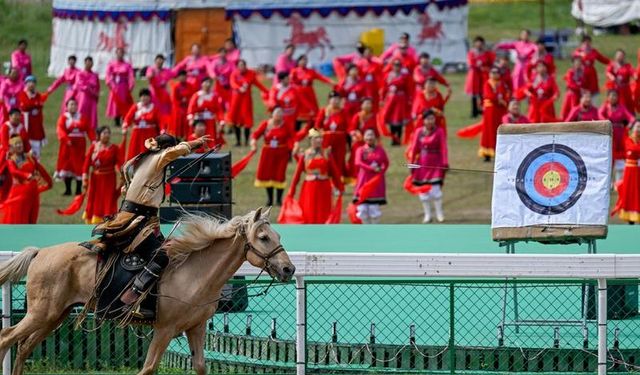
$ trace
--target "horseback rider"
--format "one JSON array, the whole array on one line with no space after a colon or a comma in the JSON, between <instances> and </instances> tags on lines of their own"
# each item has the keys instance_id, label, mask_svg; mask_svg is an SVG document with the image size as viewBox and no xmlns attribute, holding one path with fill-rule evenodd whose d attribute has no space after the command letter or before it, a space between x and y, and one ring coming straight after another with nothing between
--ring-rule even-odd
<instances>
[{"instance_id":1,"label":"horseback rider","mask_svg":"<svg viewBox=\"0 0 640 375\"><path fill-rule=\"evenodd\" d=\"M161 248L165 238L160 231L158 213L159 207L164 198L165 186L165 171L167 166L179 157L184 156L201 147L207 148L207 143L210 139L206 136L189 142L177 142L176 138L166 133L145 141L146 151L141 153L123 165L122 170L124 184L123 191L125 198L117 214L111 219L95 227L92 235L101 235L100 242L93 246L99 250L131 252L138 248L155 249L148 263L135 278L131 287L121 295L120 300L130 307L157 281L169 261L166 251ZM153 312L139 307L132 313L141 319L153 316Z\"/></svg>"}]
</instances>

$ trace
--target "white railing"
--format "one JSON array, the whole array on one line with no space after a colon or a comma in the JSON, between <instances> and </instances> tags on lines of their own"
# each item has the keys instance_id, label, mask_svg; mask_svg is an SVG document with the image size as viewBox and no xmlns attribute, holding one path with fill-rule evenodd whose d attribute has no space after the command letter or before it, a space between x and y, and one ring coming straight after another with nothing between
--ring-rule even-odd
<instances>
[{"instance_id":1,"label":"white railing","mask_svg":"<svg viewBox=\"0 0 640 375\"><path fill-rule=\"evenodd\" d=\"M306 370L306 294L305 277L324 276L357 277L425 277L486 278L535 278L596 279L598 283L598 374L605 375L607 370L607 280L619 278L640 278L640 255L619 255L613 254L571 255L499 254L475 254L365 253L312 253L298 252L289 254L296 267L297 325L296 326L297 355L296 362L297 374L304 375ZM10 285L6 284L2 286L3 306L3 329L10 325L11 304L10 297ZM237 274L243 276L257 275L259 270L245 263ZM10 352L3 361L3 375L9 375L11 371ZM0 252L0 262L9 259L16 253L10 252Z\"/></svg>"}]
</instances>

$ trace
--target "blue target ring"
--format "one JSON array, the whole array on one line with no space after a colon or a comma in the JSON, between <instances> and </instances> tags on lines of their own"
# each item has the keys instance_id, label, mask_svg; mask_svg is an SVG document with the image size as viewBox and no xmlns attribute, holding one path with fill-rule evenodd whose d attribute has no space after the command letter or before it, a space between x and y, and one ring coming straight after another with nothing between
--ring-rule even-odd
<instances>
[{"instance_id":1,"label":"blue target ring","mask_svg":"<svg viewBox=\"0 0 640 375\"><path fill-rule=\"evenodd\" d=\"M587 178L587 170L583 160L576 151L567 146L559 144L548 144L539 147L530 152L523 160L518 169L516 176L516 190L521 201L528 208L537 213L545 215L554 215L564 212L573 206L579 199L586 188Z\"/></svg>"}]
</instances>

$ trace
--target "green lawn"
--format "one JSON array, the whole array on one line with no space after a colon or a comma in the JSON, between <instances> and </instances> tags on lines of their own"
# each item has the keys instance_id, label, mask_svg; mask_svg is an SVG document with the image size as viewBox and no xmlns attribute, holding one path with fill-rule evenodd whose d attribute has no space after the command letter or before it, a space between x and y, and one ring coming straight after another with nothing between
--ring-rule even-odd
<instances>
[{"instance_id":1,"label":"green lawn","mask_svg":"<svg viewBox=\"0 0 640 375\"><path fill-rule=\"evenodd\" d=\"M51 35L51 5L7 4L0 0L0 61L7 61L18 39L27 38L30 43L29 51L32 55L35 72L39 78L39 88L44 91L53 79L45 76L48 61ZM448 223L486 223L490 221L491 190L492 178L490 174L451 172L444 189L445 212ZM518 1L513 3L485 4L471 4L469 8L469 36L482 35L491 42L516 36L521 28L537 29L539 25L539 11L538 2ZM469 100L463 92L464 74L450 74L446 77L453 85L453 95L446 108L449 130L450 165L454 168L481 169L490 170L492 165L484 163L476 157L477 141L460 140L454 136L456 130L475 121L469 118ZM409 171L404 167L403 149L387 147L392 163L387 176L388 206L384 207L383 223L418 223L421 218L421 208L416 198L403 191L402 182ZM252 187L257 158L254 160L244 172L234 180L234 212L241 213L266 203L264 191ZM42 196L40 223L80 223L80 217L59 217L54 212L55 208L66 206L70 199L62 197L63 183L57 183L52 190ZM61 89L51 96L45 110L49 142L44 151L43 161L48 170L53 171L58 147L54 129L62 94ZM576 24L570 15L570 0L547 1L545 12L547 28L572 28ZM619 46L630 52L629 60L635 62L635 51L640 42L640 36L604 36L595 38L595 45L609 56ZM256 121L265 118L264 108L260 100L256 100ZM244 148L240 149L232 148L233 157L236 161L248 151ZM103 116L107 92L103 87L99 114ZM568 61L558 61L558 70L562 73L568 68ZM319 98L325 98L328 90L327 86L319 86ZM111 122L101 116L100 122L106 124ZM140 80L138 87L146 83ZM115 142L120 140L116 135Z\"/></svg>"}]
</instances>

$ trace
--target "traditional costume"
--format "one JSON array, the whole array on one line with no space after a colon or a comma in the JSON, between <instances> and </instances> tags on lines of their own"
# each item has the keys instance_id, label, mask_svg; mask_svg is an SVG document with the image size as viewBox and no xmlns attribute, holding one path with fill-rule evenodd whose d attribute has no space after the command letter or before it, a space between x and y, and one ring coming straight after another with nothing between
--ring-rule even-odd
<instances>
[{"instance_id":1,"label":"traditional costume","mask_svg":"<svg viewBox=\"0 0 640 375\"><path fill-rule=\"evenodd\" d=\"M332 210L332 183L335 188L341 191L343 190L343 185L337 167L333 161L333 157L324 155L325 150L307 149L299 160L292 181L291 188L289 195L294 196L297 185L304 171L305 175L304 180L300 192L299 201L302 211L305 224L325 224L329 218Z\"/></svg>"},{"instance_id":2,"label":"traditional costume","mask_svg":"<svg viewBox=\"0 0 640 375\"><path fill-rule=\"evenodd\" d=\"M268 106L271 111L276 107L280 107L283 111L284 122L287 128L293 133L295 130L295 125L300 107L300 101L297 88L291 85L285 87L280 82L271 87L269 93Z\"/></svg>"},{"instance_id":3,"label":"traditional costume","mask_svg":"<svg viewBox=\"0 0 640 375\"><path fill-rule=\"evenodd\" d=\"M140 153L145 151L145 140L152 138L160 134L161 129L160 124L160 117L157 107L152 103L145 105L140 102L131 106L124 120L123 129L132 128L126 156L125 160L129 160L135 157Z\"/></svg>"},{"instance_id":4,"label":"traditional costume","mask_svg":"<svg viewBox=\"0 0 640 375\"><path fill-rule=\"evenodd\" d=\"M208 68L209 75L215 78L215 83L214 90L221 100L221 105L225 111L229 111L232 95L231 76L236 68L236 64L227 59L223 60L219 57L210 61Z\"/></svg>"},{"instance_id":5,"label":"traditional costume","mask_svg":"<svg viewBox=\"0 0 640 375\"><path fill-rule=\"evenodd\" d=\"M625 142L625 160L624 173L621 184L618 188L618 199L613 213L617 212L621 220L627 221L631 223L640 223L640 139L633 139L629 136Z\"/></svg>"},{"instance_id":6,"label":"traditional costume","mask_svg":"<svg viewBox=\"0 0 640 375\"><path fill-rule=\"evenodd\" d=\"M107 103L106 116L113 119L122 118L126 115L133 103L131 92L135 86L135 78L133 68L129 62L114 60L107 64L105 75L105 83L109 89L109 95Z\"/></svg>"},{"instance_id":7,"label":"traditional costume","mask_svg":"<svg viewBox=\"0 0 640 375\"><path fill-rule=\"evenodd\" d=\"M485 50L480 51L472 48L467 55L468 70L465 83L465 92L472 97L472 116L474 117L480 113L480 108L477 108L478 100L482 98L485 83L488 79L489 71L493 65L495 60L495 53L491 51ZM515 79L515 71L514 73L514 81Z\"/></svg>"},{"instance_id":8,"label":"traditional costume","mask_svg":"<svg viewBox=\"0 0 640 375\"><path fill-rule=\"evenodd\" d=\"M286 127L284 123L276 125L273 120L264 120L251 136L252 140L264 139L256 172L254 186L267 189L269 203L273 204L273 189L277 190L277 203L282 205L282 192L286 185L286 172L287 166L290 156L290 150L289 146L292 139L292 134Z\"/></svg>"},{"instance_id":9,"label":"traditional costume","mask_svg":"<svg viewBox=\"0 0 640 375\"><path fill-rule=\"evenodd\" d=\"M193 94L188 105L187 118L192 122L196 120L203 120L206 125L206 134L212 138L216 144L222 144L223 142L222 138L217 129L218 122L222 115L222 111L221 107L220 98L213 90L206 92L204 90L200 90Z\"/></svg>"},{"instance_id":10,"label":"traditional costume","mask_svg":"<svg viewBox=\"0 0 640 375\"><path fill-rule=\"evenodd\" d=\"M607 64L611 61L606 56L602 55L599 51L594 48L585 48L580 46L572 54L573 57L579 57L582 61L584 68L586 85L586 89L593 94L598 94L599 92L598 76L595 67L595 62L597 61L603 64Z\"/></svg>"},{"instance_id":11,"label":"traditional costume","mask_svg":"<svg viewBox=\"0 0 640 375\"><path fill-rule=\"evenodd\" d=\"M368 130L374 131L377 139L379 136L379 132L377 126L377 115L373 112L366 113L366 112L362 110L351 117L351 120L348 125L348 131L351 138L351 149L349 154L349 158L347 166L348 167L350 176L358 176L358 168L356 162L356 155L359 148L365 145L363 138L364 133Z\"/></svg>"},{"instance_id":12,"label":"traditional costume","mask_svg":"<svg viewBox=\"0 0 640 375\"><path fill-rule=\"evenodd\" d=\"M7 78L0 82L0 102L4 104L4 111L2 112L4 116L1 120L6 120L8 116L9 111L13 108L17 108L19 104L18 99L19 94L24 91L24 82L18 79L14 80Z\"/></svg>"},{"instance_id":13,"label":"traditional costume","mask_svg":"<svg viewBox=\"0 0 640 375\"><path fill-rule=\"evenodd\" d=\"M381 96L384 101L384 105L382 109L382 114L385 125L389 123L394 139L394 143L399 143L402 139L402 128L410 118L410 98L413 93L414 88L411 82L409 75L401 72L389 71L385 76Z\"/></svg>"},{"instance_id":14,"label":"traditional costume","mask_svg":"<svg viewBox=\"0 0 640 375\"><path fill-rule=\"evenodd\" d=\"M57 134L59 142L59 150L55 176L64 179L68 178L80 181L83 173L83 167L85 162L86 142L86 138L92 141L96 138L94 132L78 111L73 114L69 112L65 112L59 116L57 123Z\"/></svg>"},{"instance_id":15,"label":"traditional costume","mask_svg":"<svg viewBox=\"0 0 640 375\"><path fill-rule=\"evenodd\" d=\"M419 194L419 198L423 206L425 223L431 221L431 212L430 201L433 201L437 220L441 223L444 219L442 204L442 192L441 187L444 181L446 170L449 167L448 162L448 151L446 137L443 129L436 127L429 132L423 125L415 130L408 152L410 162L418 164L421 167L411 170L411 185L418 187L429 185L431 188L427 191Z\"/></svg>"},{"instance_id":16,"label":"traditional costume","mask_svg":"<svg viewBox=\"0 0 640 375\"><path fill-rule=\"evenodd\" d=\"M614 61L611 61L607 67L606 72L607 77L606 88L609 90L615 90L618 94L620 102L628 111L635 112L635 105L633 99L631 88L631 80L634 74L633 67L628 63L621 65Z\"/></svg>"},{"instance_id":17,"label":"traditional costume","mask_svg":"<svg viewBox=\"0 0 640 375\"><path fill-rule=\"evenodd\" d=\"M97 224L103 222L106 218L115 214L118 210L117 201L120 194L117 185L116 172L123 162L121 157L122 153L117 145L111 144L104 145L100 141L92 143L86 155L83 166L83 179L88 177L87 198L87 203L83 214L83 218L87 224Z\"/></svg>"},{"instance_id":18,"label":"traditional costume","mask_svg":"<svg viewBox=\"0 0 640 375\"><path fill-rule=\"evenodd\" d=\"M100 81L98 75L92 71L82 70L76 73L76 78L73 87L74 92L72 96L76 98L78 102L78 110L86 121L89 123L92 129L96 129L98 124L97 108L100 95Z\"/></svg>"},{"instance_id":19,"label":"traditional costume","mask_svg":"<svg viewBox=\"0 0 640 375\"><path fill-rule=\"evenodd\" d=\"M570 68L566 73L564 77L567 87L561 108L560 118L566 118L571 110L573 108L579 104L582 91L587 89L584 71L582 68L578 69Z\"/></svg>"},{"instance_id":20,"label":"traditional costume","mask_svg":"<svg viewBox=\"0 0 640 375\"><path fill-rule=\"evenodd\" d=\"M579 106L574 107L568 115L564 120L566 122L594 121L601 119L599 115L598 110L595 106L591 105L587 108L585 108L581 105L577 105Z\"/></svg>"},{"instance_id":21,"label":"traditional costume","mask_svg":"<svg viewBox=\"0 0 640 375\"><path fill-rule=\"evenodd\" d=\"M24 80L27 76L32 75L32 60L30 54L24 51L18 49L11 53L11 67L17 70L19 75L18 80Z\"/></svg>"},{"instance_id":22,"label":"traditional costume","mask_svg":"<svg viewBox=\"0 0 640 375\"><path fill-rule=\"evenodd\" d=\"M176 82L171 88L171 97L172 119L166 132L177 137L183 139L190 133L189 123L187 118L189 103L191 98L196 90L187 82Z\"/></svg>"},{"instance_id":23,"label":"traditional costume","mask_svg":"<svg viewBox=\"0 0 640 375\"><path fill-rule=\"evenodd\" d=\"M530 95L529 109L528 116L532 123L536 123L553 122L557 120L555 113L554 102L558 95L558 88L554 78L549 75L543 77L537 74L536 76L529 85L527 90Z\"/></svg>"},{"instance_id":24,"label":"traditional costume","mask_svg":"<svg viewBox=\"0 0 640 375\"><path fill-rule=\"evenodd\" d=\"M483 96L482 132L480 142L480 147L477 155L484 158L489 159L495 156L495 151L497 135L497 130L501 123L503 116L507 113L508 93L507 89L500 80L495 81L489 80L485 83Z\"/></svg>"},{"instance_id":25,"label":"traditional costume","mask_svg":"<svg viewBox=\"0 0 640 375\"><path fill-rule=\"evenodd\" d=\"M366 96L366 90L365 83L358 78L355 79L347 75L339 84L336 89L344 99L343 109L348 119L350 119L361 110L362 101Z\"/></svg>"},{"instance_id":26,"label":"traditional costume","mask_svg":"<svg viewBox=\"0 0 640 375\"><path fill-rule=\"evenodd\" d=\"M516 59L513 71L513 90L516 91L527 85L527 81L526 77L528 64L535 53L537 49L537 47L535 43L528 40L517 40L519 41L502 43L497 45L497 48L506 49L513 49L516 53Z\"/></svg>"},{"instance_id":27,"label":"traditional costume","mask_svg":"<svg viewBox=\"0 0 640 375\"><path fill-rule=\"evenodd\" d=\"M187 73L187 82L191 85L195 87L199 86L203 79L207 77L207 68L209 63L207 58L204 56L197 56L189 55L177 64L173 69L175 71L185 70Z\"/></svg>"},{"instance_id":28,"label":"traditional costume","mask_svg":"<svg viewBox=\"0 0 640 375\"><path fill-rule=\"evenodd\" d=\"M173 69L163 68L158 69L155 65L147 68L146 75L149 85L149 89L151 93L152 100L158 110L161 120L163 128L168 129L171 122L172 110L172 105L171 98L167 89L167 86L170 81L175 75Z\"/></svg>"},{"instance_id":29,"label":"traditional costume","mask_svg":"<svg viewBox=\"0 0 640 375\"><path fill-rule=\"evenodd\" d=\"M44 125L43 109L46 97L37 92L30 92L25 89L18 96L18 107L22 113L26 129L29 137L29 141L33 154L36 158L40 157L42 146L45 144L46 140Z\"/></svg>"},{"instance_id":30,"label":"traditional costume","mask_svg":"<svg viewBox=\"0 0 640 375\"><path fill-rule=\"evenodd\" d=\"M347 131L348 129L348 121L345 111L339 108L334 108L327 107L320 109L315 122L315 129L319 130L323 136L323 140L322 149L330 148L331 157L337 168L338 177L347 178L353 177L350 174L346 164L346 156L348 145Z\"/></svg>"},{"instance_id":31,"label":"traditional costume","mask_svg":"<svg viewBox=\"0 0 640 375\"><path fill-rule=\"evenodd\" d=\"M353 202L359 202L362 188L375 177L381 174L380 180L368 197L357 206L357 217L362 220L364 224L377 224L381 216L380 205L386 204L386 184L384 175L389 167L389 160L385 151L380 145L372 146L365 144L357 149L355 153L355 164L358 170L357 179L354 191Z\"/></svg>"},{"instance_id":32,"label":"traditional costume","mask_svg":"<svg viewBox=\"0 0 640 375\"><path fill-rule=\"evenodd\" d=\"M11 188L8 197L3 203L2 216L2 224L36 224L38 219L40 204L40 193L50 189L52 185L52 181L46 170L33 156L28 153L24 153L21 155L12 155L7 162L9 173L12 180Z\"/></svg>"},{"instance_id":33,"label":"traditional costume","mask_svg":"<svg viewBox=\"0 0 640 375\"><path fill-rule=\"evenodd\" d=\"M619 181L622 177L624 166L624 161L626 157L625 142L628 127L633 123L635 119L633 114L627 110L625 106L620 103L613 105L607 101L601 107L599 111L599 115L601 119L605 119L610 121L612 125L612 151L614 163L615 180Z\"/></svg>"},{"instance_id":34,"label":"traditional costume","mask_svg":"<svg viewBox=\"0 0 640 375\"><path fill-rule=\"evenodd\" d=\"M60 112L63 113L66 109L66 104L69 99L73 97L74 92L74 88L73 86L75 82L76 76L79 71L79 69L74 66L65 69L61 76L60 76L48 87L47 91L47 95L51 94L58 88L63 85L65 85L65 89L62 102L61 103L61 108Z\"/></svg>"},{"instance_id":35,"label":"traditional costume","mask_svg":"<svg viewBox=\"0 0 640 375\"><path fill-rule=\"evenodd\" d=\"M258 80L256 72L250 69L243 71L236 69L231 75L230 80L231 90L232 88L230 107L226 117L227 122L235 126L250 129L253 125L253 107L251 91L252 86L257 87L262 93L267 93L268 89Z\"/></svg>"},{"instance_id":36,"label":"traditional costume","mask_svg":"<svg viewBox=\"0 0 640 375\"><path fill-rule=\"evenodd\" d=\"M291 70L290 77L290 83L298 89L300 106L297 117L299 121L305 121L303 122L313 121L319 110L318 102L313 85L315 80L328 84L332 84L331 80L313 69L305 67L296 67Z\"/></svg>"},{"instance_id":37,"label":"traditional costume","mask_svg":"<svg viewBox=\"0 0 640 375\"><path fill-rule=\"evenodd\" d=\"M527 116L521 115L514 116L513 114L509 113L507 113L502 117L501 124L525 124L530 123L530 122Z\"/></svg>"}]
</instances>

